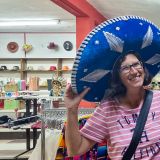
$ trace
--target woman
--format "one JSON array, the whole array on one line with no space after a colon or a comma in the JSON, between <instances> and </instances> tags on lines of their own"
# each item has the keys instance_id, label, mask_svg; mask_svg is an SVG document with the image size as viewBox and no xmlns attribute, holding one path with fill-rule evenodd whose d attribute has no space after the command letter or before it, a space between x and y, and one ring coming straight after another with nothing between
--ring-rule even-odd
<instances>
[{"instance_id":1,"label":"woman","mask_svg":"<svg viewBox=\"0 0 160 160\"><path fill-rule=\"evenodd\" d=\"M84 78L77 80L77 86L81 86L81 81L85 82L85 86L90 82L94 83L93 88L89 87L77 95L71 86L68 84L65 95L65 105L67 108L67 122L65 135L68 152L70 156L83 154L91 148L96 142L102 142L105 138L107 141L108 151L109 157L113 160L121 160L130 143L142 105L143 104L146 92L144 86L149 84L152 79L146 68L146 63L149 71L153 71L151 67L155 65L151 64L148 68L148 63L152 64L149 52L153 51L152 56L155 57L155 51L151 50L153 41L149 40L152 36L149 26L147 32L142 39L142 43L137 45L137 43L141 43L141 41L136 39L141 33L137 34L137 30L141 30L140 26L136 27L133 23L140 20L134 19L131 23L125 20L124 23L135 27L137 29L132 28L132 31L122 24L124 28L118 27L118 32L120 29L124 36L123 36L116 32L117 35L110 34L107 29L111 30L110 27L106 28L105 35L109 44L109 49L99 55L104 59L104 56L108 55L103 64L108 63L107 67L112 63L113 68L112 68L110 84L103 99L100 104L96 109L92 117L88 119L84 127L79 132L78 125L78 106L82 98L88 97L88 93L95 96L94 88L99 89L95 87L99 81L91 81L90 77L97 79L97 71L96 76L87 73L88 77L83 75ZM137 147L136 151L132 157L132 159L140 159L144 160L155 159L160 159L160 130L159 126L160 122L160 112L159 108L160 102L160 92L154 91L151 105L146 123L138 146ZM77 70L75 77L78 79L79 70L83 67L80 62L83 61L84 56L89 55L89 49L85 45L87 54L85 55L85 47L82 51L80 61L78 65L81 65ZM118 55L116 59L112 57L108 60L111 55L115 56L118 52ZM100 67L95 62L94 66L96 66L95 70ZM92 51L92 55L95 49L96 49L100 52L100 49L97 49L96 46ZM88 69L82 69L86 72L90 69L88 64ZM101 89L105 88L105 83L103 83ZM135 34L135 39L131 39ZM90 56L88 56L86 61L87 62ZM126 41L121 40L123 37ZM122 36L119 38L115 37L117 36ZM152 72L153 76L156 72ZM119 52L123 53L120 56ZM90 57L91 61L94 58ZM113 28L115 30L115 23ZM92 42L92 48L93 46L93 40ZM109 52L109 55L105 54ZM145 58L145 64L143 61ZM147 62L146 59L150 59ZM137 23L139 26L140 22ZM88 80L86 84L86 79ZM132 48L135 47L135 50ZM116 23L118 22L112 21ZM153 64L153 57L152 62Z\"/></svg>"}]
</instances>

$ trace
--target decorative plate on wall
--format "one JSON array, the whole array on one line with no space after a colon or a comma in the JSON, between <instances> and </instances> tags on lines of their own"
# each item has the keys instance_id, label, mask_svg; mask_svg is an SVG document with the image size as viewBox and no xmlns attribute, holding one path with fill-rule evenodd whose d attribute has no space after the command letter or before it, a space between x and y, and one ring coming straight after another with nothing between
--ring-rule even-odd
<instances>
[{"instance_id":1,"label":"decorative plate on wall","mask_svg":"<svg viewBox=\"0 0 160 160\"><path fill-rule=\"evenodd\" d=\"M19 47L17 43L15 42L10 42L7 44L7 48L10 52L15 53L17 51Z\"/></svg>"},{"instance_id":2,"label":"decorative plate on wall","mask_svg":"<svg viewBox=\"0 0 160 160\"><path fill-rule=\"evenodd\" d=\"M71 51L73 48L73 44L69 41L65 41L63 45L64 49L67 51Z\"/></svg>"}]
</instances>

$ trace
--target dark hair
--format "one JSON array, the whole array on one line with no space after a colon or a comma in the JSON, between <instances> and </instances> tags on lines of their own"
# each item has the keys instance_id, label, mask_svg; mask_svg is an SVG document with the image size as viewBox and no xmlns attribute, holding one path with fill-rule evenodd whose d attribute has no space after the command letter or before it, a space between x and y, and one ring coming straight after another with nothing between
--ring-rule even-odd
<instances>
[{"instance_id":1,"label":"dark hair","mask_svg":"<svg viewBox=\"0 0 160 160\"><path fill-rule=\"evenodd\" d=\"M104 97L106 100L106 98L108 99L112 99L116 97L122 95L120 96L124 96L125 95L127 90L123 83L122 83L119 72L120 67L122 63L126 58L127 55L131 54L135 55L137 59L141 62L144 69L145 75L143 85L145 86L150 84L153 77L151 75L148 71L143 62L140 56L137 52L133 51L129 51L129 52L126 53L128 54L125 54L119 57L116 61L114 65L112 70L112 74L110 82L111 82L109 90L108 88Z\"/></svg>"}]
</instances>

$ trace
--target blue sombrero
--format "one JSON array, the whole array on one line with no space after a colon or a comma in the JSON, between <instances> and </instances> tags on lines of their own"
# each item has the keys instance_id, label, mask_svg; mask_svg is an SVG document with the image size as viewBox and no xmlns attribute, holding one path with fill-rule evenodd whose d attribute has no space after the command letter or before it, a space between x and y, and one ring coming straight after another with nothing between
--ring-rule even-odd
<instances>
[{"instance_id":1,"label":"blue sombrero","mask_svg":"<svg viewBox=\"0 0 160 160\"><path fill-rule=\"evenodd\" d=\"M153 76L159 71L160 63L160 31L158 27L157 27L151 22L146 19L136 16L121 16L123 17L118 17L104 22L99 25L89 33L87 37L85 38L77 52L73 67L71 78L71 82L72 88L76 93L80 93L82 91L87 87L90 87L91 89L84 98L86 100L96 102L100 101L104 97L105 91L108 87L108 81L111 76L112 67L114 63L120 55L125 54L130 50L134 50L140 54L148 69Z\"/></svg>"}]
</instances>

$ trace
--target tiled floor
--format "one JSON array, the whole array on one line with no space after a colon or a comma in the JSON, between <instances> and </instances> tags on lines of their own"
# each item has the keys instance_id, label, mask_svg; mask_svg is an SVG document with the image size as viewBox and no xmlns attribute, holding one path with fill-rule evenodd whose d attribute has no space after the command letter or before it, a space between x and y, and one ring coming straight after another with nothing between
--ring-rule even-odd
<instances>
[{"instance_id":1,"label":"tiled floor","mask_svg":"<svg viewBox=\"0 0 160 160\"><path fill-rule=\"evenodd\" d=\"M0 140L0 160L12 159L16 159L17 156L17 159L28 159L30 154L31 154L32 150L20 156L17 155L21 155L19 154L24 153L26 150L26 140L24 139L16 139L12 140Z\"/></svg>"},{"instance_id":2,"label":"tiled floor","mask_svg":"<svg viewBox=\"0 0 160 160\"><path fill-rule=\"evenodd\" d=\"M27 160L32 152L34 150L31 150L26 152L26 142L26 138L25 140L26 134L26 130L22 129L16 130L5 128L1 128L0 126L0 160L7 160L14 159L23 160ZM30 148L34 147L33 146L33 140L31 139L30 143ZM31 129L30 137L31 138L32 136L33 134ZM41 133L39 129L37 134ZM24 154L21 153L27 152L25 154ZM22 155L21 155L19 154L23 154ZM21 156L18 156L19 155Z\"/></svg>"}]
</instances>

